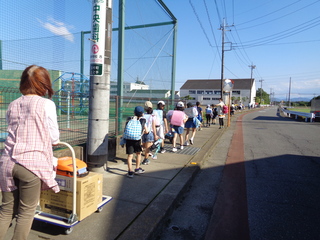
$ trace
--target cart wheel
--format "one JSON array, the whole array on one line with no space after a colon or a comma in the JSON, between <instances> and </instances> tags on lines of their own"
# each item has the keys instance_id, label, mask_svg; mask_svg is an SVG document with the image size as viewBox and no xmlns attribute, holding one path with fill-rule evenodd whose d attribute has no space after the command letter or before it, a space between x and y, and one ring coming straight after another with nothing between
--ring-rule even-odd
<instances>
[{"instance_id":1,"label":"cart wheel","mask_svg":"<svg viewBox=\"0 0 320 240\"><path fill-rule=\"evenodd\" d=\"M65 234L68 235L72 233L73 229L72 227L70 228L65 229Z\"/></svg>"},{"instance_id":2,"label":"cart wheel","mask_svg":"<svg viewBox=\"0 0 320 240\"><path fill-rule=\"evenodd\" d=\"M99 207L96 212L100 213L103 209L103 207Z\"/></svg>"}]
</instances>

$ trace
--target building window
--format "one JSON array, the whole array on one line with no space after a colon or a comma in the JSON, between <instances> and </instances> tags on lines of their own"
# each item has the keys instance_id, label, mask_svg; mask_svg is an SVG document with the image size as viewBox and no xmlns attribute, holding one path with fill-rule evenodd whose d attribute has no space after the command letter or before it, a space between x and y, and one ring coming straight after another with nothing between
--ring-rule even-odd
<instances>
[{"instance_id":1,"label":"building window","mask_svg":"<svg viewBox=\"0 0 320 240\"><path fill-rule=\"evenodd\" d=\"M208 95L212 95L213 93L213 91L205 91L205 94Z\"/></svg>"},{"instance_id":2,"label":"building window","mask_svg":"<svg viewBox=\"0 0 320 240\"><path fill-rule=\"evenodd\" d=\"M198 89L197 94L204 94L204 91L203 90L199 90Z\"/></svg>"},{"instance_id":3,"label":"building window","mask_svg":"<svg viewBox=\"0 0 320 240\"><path fill-rule=\"evenodd\" d=\"M214 91L214 94L219 95L221 94L221 91Z\"/></svg>"},{"instance_id":4,"label":"building window","mask_svg":"<svg viewBox=\"0 0 320 240\"><path fill-rule=\"evenodd\" d=\"M196 91L194 90L189 90L189 94L196 94Z\"/></svg>"},{"instance_id":5,"label":"building window","mask_svg":"<svg viewBox=\"0 0 320 240\"><path fill-rule=\"evenodd\" d=\"M219 100L221 98L212 98L212 100Z\"/></svg>"},{"instance_id":6,"label":"building window","mask_svg":"<svg viewBox=\"0 0 320 240\"><path fill-rule=\"evenodd\" d=\"M232 94L236 94L240 95L241 91L232 91Z\"/></svg>"},{"instance_id":7,"label":"building window","mask_svg":"<svg viewBox=\"0 0 320 240\"><path fill-rule=\"evenodd\" d=\"M203 98L203 100L211 100L211 98Z\"/></svg>"}]
</instances>

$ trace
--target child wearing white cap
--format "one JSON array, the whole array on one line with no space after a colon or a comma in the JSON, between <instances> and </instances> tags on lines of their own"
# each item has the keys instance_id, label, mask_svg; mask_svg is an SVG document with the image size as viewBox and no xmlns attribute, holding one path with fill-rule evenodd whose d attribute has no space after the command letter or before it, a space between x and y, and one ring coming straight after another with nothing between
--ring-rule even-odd
<instances>
[{"instance_id":1,"label":"child wearing white cap","mask_svg":"<svg viewBox=\"0 0 320 240\"><path fill-rule=\"evenodd\" d=\"M164 143L165 135L168 131L168 125L166 117L166 111L164 110L165 104L165 102L163 101L159 101L157 105L157 109L153 111L157 117L156 128L157 134L160 139L162 139L160 150L160 153L164 153L166 151L164 148Z\"/></svg>"}]
</instances>

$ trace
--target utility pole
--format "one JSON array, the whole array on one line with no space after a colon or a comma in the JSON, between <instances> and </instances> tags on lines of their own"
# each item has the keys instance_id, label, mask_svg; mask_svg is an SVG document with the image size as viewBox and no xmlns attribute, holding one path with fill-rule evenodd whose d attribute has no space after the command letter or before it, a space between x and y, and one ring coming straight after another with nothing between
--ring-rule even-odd
<instances>
[{"instance_id":1,"label":"utility pole","mask_svg":"<svg viewBox=\"0 0 320 240\"><path fill-rule=\"evenodd\" d=\"M227 25L226 26L225 19L223 19L223 26L222 24L219 30L222 30L222 49L221 66L221 100L223 97L223 89L224 73L224 52L227 51L231 51L231 46L230 49L226 50L225 50L224 46L225 42L224 43L225 37L225 32L226 30L227 32L226 27L230 27Z\"/></svg>"},{"instance_id":2,"label":"utility pole","mask_svg":"<svg viewBox=\"0 0 320 240\"><path fill-rule=\"evenodd\" d=\"M260 104L261 106L262 98L262 82L265 80L262 79L258 81L261 82L260 95Z\"/></svg>"},{"instance_id":3,"label":"utility pole","mask_svg":"<svg viewBox=\"0 0 320 240\"><path fill-rule=\"evenodd\" d=\"M290 76L289 85L289 89L288 102L288 106L290 109L291 103L290 95L291 93L291 78Z\"/></svg>"},{"instance_id":4,"label":"utility pole","mask_svg":"<svg viewBox=\"0 0 320 240\"><path fill-rule=\"evenodd\" d=\"M108 144L109 122L109 111L110 89L111 56L111 45L112 23L112 0L108 0L106 1L93 1L92 6L92 29L91 33L90 64L90 82L89 105L88 134L87 144L88 168L92 171L103 172L103 166L107 163L108 157Z\"/></svg>"},{"instance_id":5,"label":"utility pole","mask_svg":"<svg viewBox=\"0 0 320 240\"><path fill-rule=\"evenodd\" d=\"M2 70L3 69L2 64L2 40L0 40L0 70Z\"/></svg>"},{"instance_id":6,"label":"utility pole","mask_svg":"<svg viewBox=\"0 0 320 240\"><path fill-rule=\"evenodd\" d=\"M257 68L256 67L256 65L250 64L252 65L247 66L251 68L251 80L250 84L251 82L250 87L250 96L249 105L251 105L252 101L252 91L253 77L253 69Z\"/></svg>"}]
</instances>

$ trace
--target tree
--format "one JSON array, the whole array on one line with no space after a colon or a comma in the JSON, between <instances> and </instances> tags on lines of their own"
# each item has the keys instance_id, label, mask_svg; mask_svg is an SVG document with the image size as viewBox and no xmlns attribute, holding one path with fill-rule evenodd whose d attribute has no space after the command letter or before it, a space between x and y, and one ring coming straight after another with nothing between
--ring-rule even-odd
<instances>
[{"instance_id":1,"label":"tree","mask_svg":"<svg viewBox=\"0 0 320 240\"><path fill-rule=\"evenodd\" d=\"M231 97L232 102L236 104L240 101L240 97L231 96L233 97Z\"/></svg>"},{"instance_id":2,"label":"tree","mask_svg":"<svg viewBox=\"0 0 320 240\"><path fill-rule=\"evenodd\" d=\"M243 103L250 98L246 97L242 97L241 99Z\"/></svg>"},{"instance_id":3,"label":"tree","mask_svg":"<svg viewBox=\"0 0 320 240\"><path fill-rule=\"evenodd\" d=\"M195 98L193 98L189 95L182 97L182 99L187 100L193 100Z\"/></svg>"},{"instance_id":4,"label":"tree","mask_svg":"<svg viewBox=\"0 0 320 240\"><path fill-rule=\"evenodd\" d=\"M256 90L256 102L260 103L261 104L270 104L270 98L269 94L262 89L261 88L258 88L257 92Z\"/></svg>"}]
</instances>

